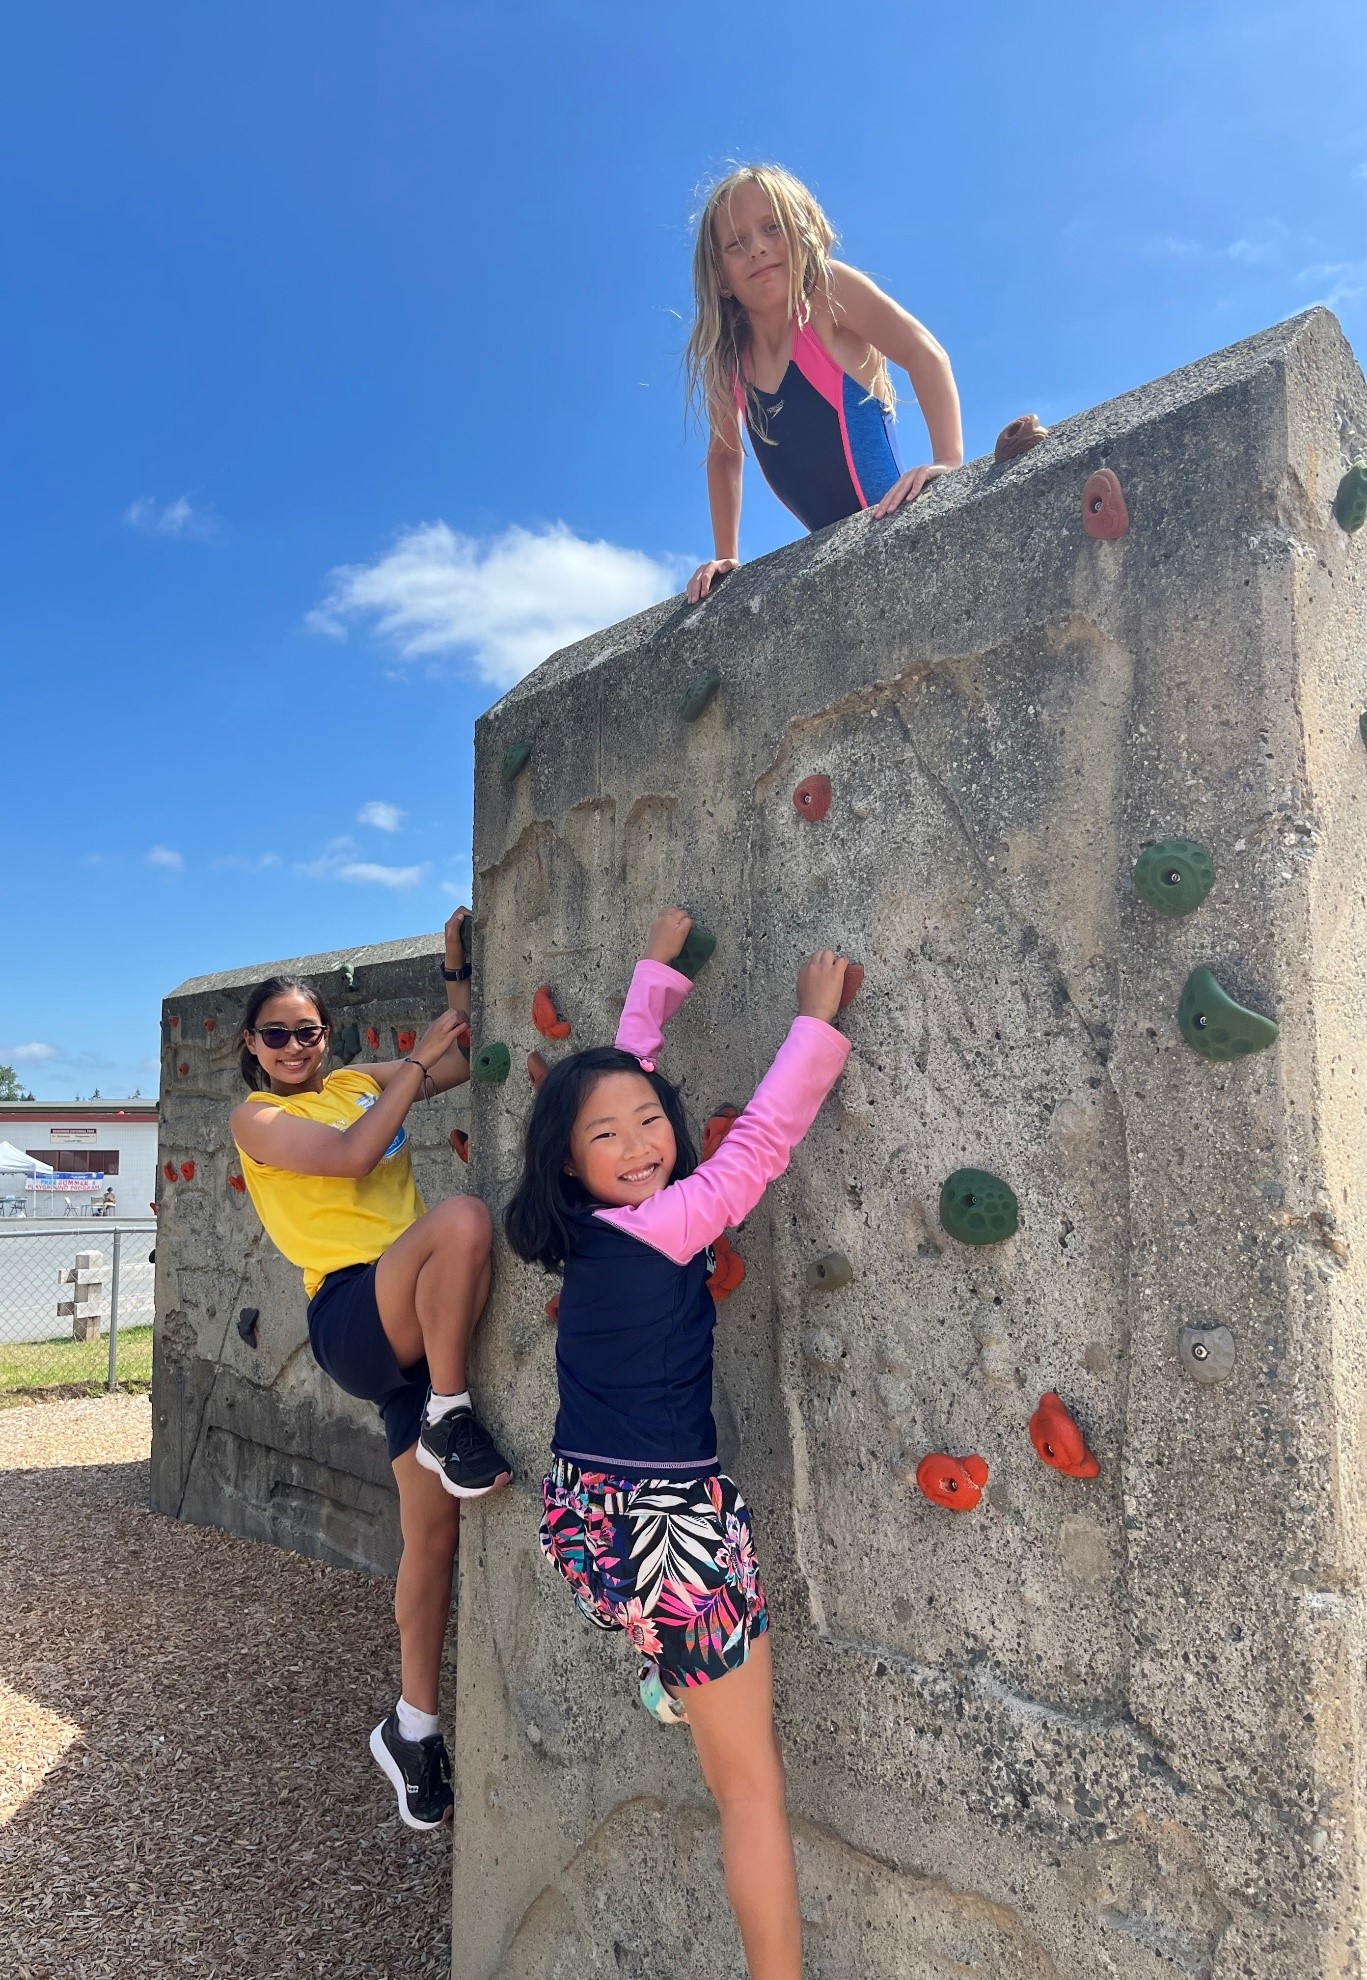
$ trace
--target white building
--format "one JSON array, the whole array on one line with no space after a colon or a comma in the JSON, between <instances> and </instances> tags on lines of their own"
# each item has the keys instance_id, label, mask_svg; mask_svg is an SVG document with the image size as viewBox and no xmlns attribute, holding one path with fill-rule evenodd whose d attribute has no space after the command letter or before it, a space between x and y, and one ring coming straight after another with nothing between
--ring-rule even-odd
<instances>
[{"instance_id":1,"label":"white building","mask_svg":"<svg viewBox=\"0 0 1367 1980\"><path fill-rule=\"evenodd\" d=\"M21 1211L28 1219L88 1217L111 1189L115 1198L109 1213L126 1218L148 1218L157 1191L158 1115L156 1099L95 1099L79 1101L0 1101L0 1140L8 1141L56 1172L38 1188L26 1187L22 1176L0 1177L0 1210L13 1217Z\"/></svg>"}]
</instances>

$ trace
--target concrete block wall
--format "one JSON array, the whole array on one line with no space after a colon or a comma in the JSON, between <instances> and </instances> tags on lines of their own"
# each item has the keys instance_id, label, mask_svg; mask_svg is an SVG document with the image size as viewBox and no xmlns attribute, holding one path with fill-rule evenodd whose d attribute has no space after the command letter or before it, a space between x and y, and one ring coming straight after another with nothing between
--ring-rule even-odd
<instances>
[{"instance_id":1,"label":"concrete block wall","mask_svg":"<svg viewBox=\"0 0 1367 1980\"><path fill-rule=\"evenodd\" d=\"M152 1505L158 1511L278 1544L334 1564L391 1573L399 1555L397 1499L377 1411L340 1390L320 1373L309 1352L302 1275L270 1245L241 1182L227 1118L246 1092L238 1067L242 1010L251 987L269 975L294 972L316 983L334 1015L334 1044L355 1025L356 1065L397 1054L396 1032L421 1029L445 1006L440 935L306 957L186 981L164 1001L153 1386ZM469 1124L465 1090L413 1107L407 1122L417 1181L429 1205L465 1189L467 1172L450 1144L450 1131ZM240 1336L237 1320L246 1308L258 1309L255 1344Z\"/></svg>"},{"instance_id":2,"label":"concrete block wall","mask_svg":"<svg viewBox=\"0 0 1367 1980\"><path fill-rule=\"evenodd\" d=\"M497 1210L513 1183L529 1096L522 1058L607 1039L653 910L677 899L719 938L666 1051L694 1119L748 1096L786 1030L800 957L829 941L865 964L849 1070L790 1169L736 1239L749 1277L720 1313L716 1394L724 1457L753 1506L771 1610L812 1976L920 1980L967 1973L1068 1980L1360 1973L1364 1479L1364 912L1367 786L1367 539L1346 537L1330 514L1339 475L1367 446L1367 390L1332 318L1317 311L1071 421L1014 465L972 464L889 525L861 518L736 573L699 612L673 601L552 658L478 725L476 1041L510 1044L513 1078L473 1096L473 1184ZM456 1980L721 1980L744 1971L717 1871L717 1827L687 1740L635 1710L630 1656L579 1624L537 1548L538 1492L555 1405L549 1285L503 1255L475 1366L483 1406L519 1470L515 1487L468 1518L461 1552L454 1963ZM1282 1027L1272 1050L1216 1065L1181 1041L1175 1011L1197 964ZM1021 1231L1006 1244L974 1250L945 1236L936 1213L941 1180L962 1164L999 1172L1020 1196ZM1196 914L1168 921L1137 897L1129 875L1144 845L1173 835L1207 847L1217 879ZM1102 1465L1090 1483L1046 1469L1030 1448L1028 1417L1049 1388L1074 1408ZM992 1470L983 1505L955 1516L919 1496L914 1465L929 1451L979 1452ZM1083 484L1103 464L1121 479L1132 527L1118 542L1084 533ZM1178 1351L1189 1324L1227 1326L1236 1352L1227 1381L1195 1384ZM562 1049L535 1036L529 1006L548 981L575 1029ZM832 1248L851 1259L854 1283L833 1295L807 1288L804 1267ZM824 824L799 818L790 795L813 772L835 787ZM678 713L688 685L715 668L721 691L693 725ZM506 785L500 758L525 740L531 762Z\"/></svg>"}]
</instances>

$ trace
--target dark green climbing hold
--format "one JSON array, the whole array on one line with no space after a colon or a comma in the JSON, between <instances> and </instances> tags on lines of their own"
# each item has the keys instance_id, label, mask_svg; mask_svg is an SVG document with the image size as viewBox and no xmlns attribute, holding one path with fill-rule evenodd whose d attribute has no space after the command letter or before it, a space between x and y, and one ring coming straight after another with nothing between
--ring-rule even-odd
<instances>
[{"instance_id":1,"label":"dark green climbing hold","mask_svg":"<svg viewBox=\"0 0 1367 1980\"><path fill-rule=\"evenodd\" d=\"M720 674L715 671L709 671L695 678L685 693L680 709L683 720L688 723L698 720L713 700L721 684Z\"/></svg>"},{"instance_id":2,"label":"dark green climbing hold","mask_svg":"<svg viewBox=\"0 0 1367 1980\"><path fill-rule=\"evenodd\" d=\"M531 756L532 748L530 743L520 742L509 746L504 753L501 766L502 777L505 783L511 784L525 767Z\"/></svg>"},{"instance_id":3,"label":"dark green climbing hold","mask_svg":"<svg viewBox=\"0 0 1367 1980\"><path fill-rule=\"evenodd\" d=\"M807 1265L804 1275L807 1286L815 1290L830 1292L840 1289L851 1284L854 1274L848 1259L838 1252L831 1252L816 1259Z\"/></svg>"},{"instance_id":4,"label":"dark green climbing hold","mask_svg":"<svg viewBox=\"0 0 1367 1980\"><path fill-rule=\"evenodd\" d=\"M1229 997L1210 970L1203 965L1192 972L1184 988L1178 1010L1178 1023L1183 1037L1193 1049L1211 1061L1227 1061L1263 1049L1275 1042L1279 1029L1276 1022L1242 1006Z\"/></svg>"},{"instance_id":5,"label":"dark green climbing hold","mask_svg":"<svg viewBox=\"0 0 1367 1980\"><path fill-rule=\"evenodd\" d=\"M1151 906L1167 916L1183 916L1195 910L1207 896L1213 884L1214 872L1210 857L1201 845L1186 839L1170 839L1143 850L1135 864L1133 876L1136 889Z\"/></svg>"},{"instance_id":6,"label":"dark green climbing hold","mask_svg":"<svg viewBox=\"0 0 1367 1980\"><path fill-rule=\"evenodd\" d=\"M1358 461L1351 466L1341 479L1334 502L1334 515L1341 527L1348 533L1357 532L1367 521L1367 461Z\"/></svg>"},{"instance_id":7,"label":"dark green climbing hold","mask_svg":"<svg viewBox=\"0 0 1367 1980\"><path fill-rule=\"evenodd\" d=\"M1014 1235L1018 1227L1018 1206L1016 1197L1007 1183L989 1172L966 1168L954 1172L942 1185L939 1208L940 1224L950 1236L970 1245L984 1245L1002 1241Z\"/></svg>"},{"instance_id":8,"label":"dark green climbing hold","mask_svg":"<svg viewBox=\"0 0 1367 1980\"><path fill-rule=\"evenodd\" d=\"M361 1049L361 1037L358 1023L352 1022L341 1026L332 1040L332 1055L343 1064L349 1064L359 1056Z\"/></svg>"},{"instance_id":9,"label":"dark green climbing hold","mask_svg":"<svg viewBox=\"0 0 1367 1980\"><path fill-rule=\"evenodd\" d=\"M477 1082L502 1084L508 1079L512 1059L508 1046L500 1042L483 1046L471 1062L471 1079Z\"/></svg>"},{"instance_id":10,"label":"dark green climbing hold","mask_svg":"<svg viewBox=\"0 0 1367 1980\"><path fill-rule=\"evenodd\" d=\"M1367 711L1364 712L1359 719L1359 724L1360 734L1365 744L1367 744Z\"/></svg>"},{"instance_id":11,"label":"dark green climbing hold","mask_svg":"<svg viewBox=\"0 0 1367 1980\"><path fill-rule=\"evenodd\" d=\"M699 925L695 923L672 966L691 980L695 980L700 971L715 951L717 938Z\"/></svg>"}]
</instances>

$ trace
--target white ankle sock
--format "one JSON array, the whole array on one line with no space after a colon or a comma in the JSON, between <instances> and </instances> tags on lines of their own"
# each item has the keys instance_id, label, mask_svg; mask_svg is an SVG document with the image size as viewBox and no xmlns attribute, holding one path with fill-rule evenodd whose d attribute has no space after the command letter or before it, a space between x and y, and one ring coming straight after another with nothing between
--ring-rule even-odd
<instances>
[{"instance_id":1,"label":"white ankle sock","mask_svg":"<svg viewBox=\"0 0 1367 1980\"><path fill-rule=\"evenodd\" d=\"M440 1395L434 1391L429 1397L426 1407L426 1420L430 1423L439 1422L446 1416L458 1409L472 1407L469 1392L467 1390L454 1395Z\"/></svg>"},{"instance_id":2,"label":"white ankle sock","mask_svg":"<svg viewBox=\"0 0 1367 1980\"><path fill-rule=\"evenodd\" d=\"M399 1736L406 1741L415 1742L431 1737L441 1731L438 1715L424 1712L411 1705L401 1696L396 1707Z\"/></svg>"}]
</instances>

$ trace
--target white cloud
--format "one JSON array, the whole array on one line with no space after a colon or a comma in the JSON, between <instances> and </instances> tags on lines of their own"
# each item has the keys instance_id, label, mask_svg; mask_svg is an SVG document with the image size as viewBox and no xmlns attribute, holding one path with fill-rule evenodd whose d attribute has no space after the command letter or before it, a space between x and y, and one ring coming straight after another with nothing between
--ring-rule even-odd
<instances>
[{"instance_id":1,"label":"white cloud","mask_svg":"<svg viewBox=\"0 0 1367 1980\"><path fill-rule=\"evenodd\" d=\"M424 865L392 866L357 859L355 843L346 837L333 841L323 855L314 861L296 864L295 872L309 879L340 881L358 885L378 885L396 889L408 889L421 885L427 870Z\"/></svg>"},{"instance_id":2,"label":"white cloud","mask_svg":"<svg viewBox=\"0 0 1367 1980\"><path fill-rule=\"evenodd\" d=\"M277 867L281 864L281 856L273 851L255 857L236 854L223 855L215 858L211 863L214 870L234 870L253 873Z\"/></svg>"},{"instance_id":3,"label":"white cloud","mask_svg":"<svg viewBox=\"0 0 1367 1980\"><path fill-rule=\"evenodd\" d=\"M209 510L193 506L186 494L161 505L152 497L140 497L134 500L124 512L123 519L129 526L143 533L200 541L208 540L218 533L218 522Z\"/></svg>"},{"instance_id":4,"label":"white cloud","mask_svg":"<svg viewBox=\"0 0 1367 1980\"><path fill-rule=\"evenodd\" d=\"M186 862L182 854L159 844L153 846L145 855L145 861L148 865L169 871L180 872L184 870Z\"/></svg>"},{"instance_id":5,"label":"white cloud","mask_svg":"<svg viewBox=\"0 0 1367 1980\"><path fill-rule=\"evenodd\" d=\"M0 1061L11 1066L48 1061L63 1056L58 1048L40 1041L10 1046L0 1046Z\"/></svg>"},{"instance_id":6,"label":"white cloud","mask_svg":"<svg viewBox=\"0 0 1367 1980\"><path fill-rule=\"evenodd\" d=\"M388 833L397 833L406 814L401 808L384 801L370 801L363 805L357 813L357 822L374 827Z\"/></svg>"},{"instance_id":7,"label":"white cloud","mask_svg":"<svg viewBox=\"0 0 1367 1980\"><path fill-rule=\"evenodd\" d=\"M678 588L687 565L675 558L659 559L603 541L585 541L562 523L534 531L516 526L485 540L462 535L438 521L408 530L374 564L341 566L330 573L328 594L307 619L309 629L343 639L350 625L367 623L405 659L458 653L481 679L502 689L517 681L554 651L661 600Z\"/></svg>"},{"instance_id":8,"label":"white cloud","mask_svg":"<svg viewBox=\"0 0 1367 1980\"><path fill-rule=\"evenodd\" d=\"M1315 263L1299 271L1295 279L1300 286L1315 286L1321 290L1316 299L1332 309L1360 300L1367 292L1367 260Z\"/></svg>"}]
</instances>

